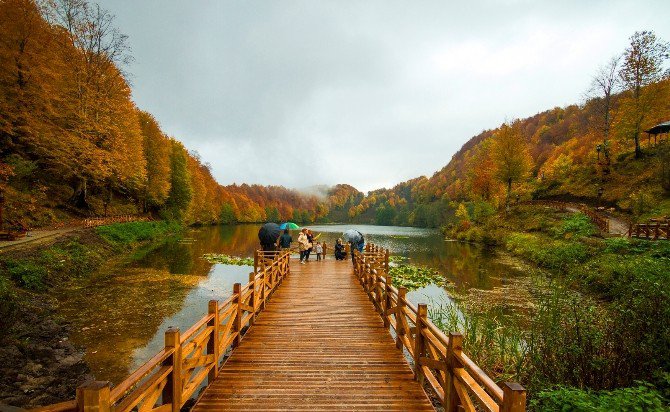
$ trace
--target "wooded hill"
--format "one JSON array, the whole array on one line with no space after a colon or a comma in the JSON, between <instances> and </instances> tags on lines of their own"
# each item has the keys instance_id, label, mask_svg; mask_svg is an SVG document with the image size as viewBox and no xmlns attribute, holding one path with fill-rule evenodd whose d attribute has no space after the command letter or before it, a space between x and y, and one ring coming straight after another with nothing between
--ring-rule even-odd
<instances>
[{"instance_id":1,"label":"wooded hill","mask_svg":"<svg viewBox=\"0 0 670 412\"><path fill-rule=\"evenodd\" d=\"M0 3L0 156L0 190L5 200L5 220L34 227L77 216L149 212L163 217L181 219L188 223L245 222L290 219L301 221L313 221L329 212L321 200L282 187L250 185L221 186L213 178L208 164L202 162L197 153L188 151L178 140L164 133L152 115L137 108L133 101L125 69L131 58L125 36L114 25L113 16L95 4L80 0L58 0L37 2L30 0L5 0Z\"/></svg>"},{"instance_id":2,"label":"wooded hill","mask_svg":"<svg viewBox=\"0 0 670 412\"><path fill-rule=\"evenodd\" d=\"M649 32L634 33L626 50L596 72L590 96L583 104L554 109L480 133L465 144L444 168L429 178L421 177L364 194L345 183L310 194L277 186L244 185L220 186L212 176L210 167L175 138L164 133L152 115L135 107L125 71L131 58L125 36L114 25L113 16L95 4L82 0L5 0L0 2L0 191L5 200L5 219L35 227L75 217L124 213L147 213L198 224L292 220L298 222L353 222L437 227L447 223L459 203L480 201L495 209L509 200L553 197L579 199L594 204L605 203L638 215L669 212L670 164L667 139L644 141L644 130L662 121L670 120L670 82L663 70L669 47Z\"/></svg>"},{"instance_id":3,"label":"wooded hill","mask_svg":"<svg viewBox=\"0 0 670 412\"><path fill-rule=\"evenodd\" d=\"M349 216L355 221L372 223L438 227L448 222L460 202L484 202L492 207L500 207L509 199L513 201L534 198L557 198L613 207L630 214L633 219L640 216L670 213L670 145L667 134L650 138L644 131L659 123L670 120L670 81L664 68L669 48L651 32L637 32L630 39L630 44L620 56L616 56L596 72L584 103L545 111L528 118L516 120L492 130L486 130L466 142L445 167L430 177L419 177L387 189L373 191L359 204L350 209Z\"/></svg>"}]
</instances>

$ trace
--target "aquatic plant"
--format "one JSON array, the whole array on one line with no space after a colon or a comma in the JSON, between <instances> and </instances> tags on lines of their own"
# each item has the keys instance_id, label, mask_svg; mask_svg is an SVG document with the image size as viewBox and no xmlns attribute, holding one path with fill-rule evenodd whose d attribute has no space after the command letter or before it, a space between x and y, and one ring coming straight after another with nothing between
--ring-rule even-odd
<instances>
[{"instance_id":1,"label":"aquatic plant","mask_svg":"<svg viewBox=\"0 0 670 412\"><path fill-rule=\"evenodd\" d=\"M389 270L389 274L393 280L393 284L396 286L406 287L408 290L412 290L424 287L430 284L435 284L442 287L446 287L450 286L450 282L438 272L431 268L422 267L414 265L400 264L392 266Z\"/></svg>"},{"instance_id":2,"label":"aquatic plant","mask_svg":"<svg viewBox=\"0 0 670 412\"><path fill-rule=\"evenodd\" d=\"M391 263L395 263L407 261L409 258L402 256L396 255L392 255L390 256L389 257L389 262Z\"/></svg>"},{"instance_id":3,"label":"aquatic plant","mask_svg":"<svg viewBox=\"0 0 670 412\"><path fill-rule=\"evenodd\" d=\"M438 328L447 334L451 332L460 332L464 338L464 350L480 367L497 380L518 380L525 369L528 359L527 354L528 348L524 340L524 333L513 325L490 313L470 313L464 314L455 302L444 301L432 302L428 307L428 317Z\"/></svg>"},{"instance_id":4,"label":"aquatic plant","mask_svg":"<svg viewBox=\"0 0 670 412\"><path fill-rule=\"evenodd\" d=\"M248 266L253 266L254 262L253 258L245 258L223 254L209 253L201 257L211 263L227 265Z\"/></svg>"}]
</instances>

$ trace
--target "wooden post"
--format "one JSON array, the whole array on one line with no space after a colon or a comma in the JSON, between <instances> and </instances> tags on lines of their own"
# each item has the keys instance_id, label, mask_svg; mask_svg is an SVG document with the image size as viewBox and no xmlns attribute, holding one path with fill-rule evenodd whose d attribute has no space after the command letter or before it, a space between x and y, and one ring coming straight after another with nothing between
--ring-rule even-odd
<instances>
[{"instance_id":1,"label":"wooden post","mask_svg":"<svg viewBox=\"0 0 670 412\"><path fill-rule=\"evenodd\" d=\"M389 266L390 254L389 249L386 249L385 254L384 263L384 267L387 274L389 271Z\"/></svg>"},{"instance_id":2,"label":"wooden post","mask_svg":"<svg viewBox=\"0 0 670 412\"><path fill-rule=\"evenodd\" d=\"M214 315L212 320L208 321L208 326L213 326L212 335L207 346L207 354L214 354L214 364L208 375L208 383L212 383L214 379L218 376L218 364L220 355L219 350L219 309L217 300L210 300L208 304L208 313Z\"/></svg>"},{"instance_id":3,"label":"wooden post","mask_svg":"<svg viewBox=\"0 0 670 412\"><path fill-rule=\"evenodd\" d=\"M259 252L260 251L256 250L254 252L254 273L257 273L258 271L259 256Z\"/></svg>"},{"instance_id":4,"label":"wooden post","mask_svg":"<svg viewBox=\"0 0 670 412\"><path fill-rule=\"evenodd\" d=\"M386 285L384 293L384 301L382 309L383 310L382 314L385 328L389 328L390 326L389 316L391 316L386 312L392 307L391 291L392 283L392 279L388 272L386 274Z\"/></svg>"},{"instance_id":5,"label":"wooden post","mask_svg":"<svg viewBox=\"0 0 670 412\"><path fill-rule=\"evenodd\" d=\"M163 404L172 403L172 412L179 412L182 405L182 364L180 332L178 328L170 327L165 333L165 348L174 350L173 355L166 360L172 367L172 373L168 376L168 380L163 392Z\"/></svg>"},{"instance_id":6,"label":"wooden post","mask_svg":"<svg viewBox=\"0 0 670 412\"><path fill-rule=\"evenodd\" d=\"M249 274L249 281L251 284L251 293L249 305L253 308L251 320L250 318L250 326L252 325L254 321L256 316L257 302L256 282L255 277L255 272L254 274L253 272Z\"/></svg>"},{"instance_id":7,"label":"wooden post","mask_svg":"<svg viewBox=\"0 0 670 412\"><path fill-rule=\"evenodd\" d=\"M445 403L444 408L446 412L450 412L457 411L460 404L460 400L454 385L455 375L453 369L463 367L456 358L456 355L460 354L462 351L463 336L459 333L450 333L447 348L447 369L449 377L449 381L447 391L445 394Z\"/></svg>"},{"instance_id":8,"label":"wooden post","mask_svg":"<svg viewBox=\"0 0 670 412\"><path fill-rule=\"evenodd\" d=\"M261 271L261 279L260 279L262 287L261 286L260 297L260 304L261 310L264 310L266 306L267 295L266 286L266 271Z\"/></svg>"},{"instance_id":9,"label":"wooden post","mask_svg":"<svg viewBox=\"0 0 670 412\"><path fill-rule=\"evenodd\" d=\"M503 402L500 411L503 412L524 412L526 407L526 392L522 385L517 383L505 382L503 386Z\"/></svg>"},{"instance_id":10,"label":"wooden post","mask_svg":"<svg viewBox=\"0 0 670 412\"><path fill-rule=\"evenodd\" d=\"M407 291L407 287L398 287L398 310L395 317L397 330L396 331L396 348L402 350L403 346L402 338L406 333L404 327L404 323L403 319L405 315L405 299Z\"/></svg>"},{"instance_id":11,"label":"wooden post","mask_svg":"<svg viewBox=\"0 0 670 412\"><path fill-rule=\"evenodd\" d=\"M77 410L80 412L109 412L111 408L111 401L110 397L111 389L111 384L107 381L94 381L82 385L77 388L76 394Z\"/></svg>"},{"instance_id":12,"label":"wooden post","mask_svg":"<svg viewBox=\"0 0 670 412\"><path fill-rule=\"evenodd\" d=\"M418 305L416 320L415 346L414 349L414 373L415 379L419 381L423 386L424 377L420 363L420 359L425 351L424 337L422 333L427 321L427 305L422 303Z\"/></svg>"},{"instance_id":13,"label":"wooden post","mask_svg":"<svg viewBox=\"0 0 670 412\"><path fill-rule=\"evenodd\" d=\"M233 289L233 293L236 297L233 304L235 305L235 320L233 326L233 331L238 333L237 334L234 339L232 344L232 348L236 348L240 344L241 340L241 331L242 311L241 306L242 300L241 287L241 283L235 283Z\"/></svg>"}]
</instances>

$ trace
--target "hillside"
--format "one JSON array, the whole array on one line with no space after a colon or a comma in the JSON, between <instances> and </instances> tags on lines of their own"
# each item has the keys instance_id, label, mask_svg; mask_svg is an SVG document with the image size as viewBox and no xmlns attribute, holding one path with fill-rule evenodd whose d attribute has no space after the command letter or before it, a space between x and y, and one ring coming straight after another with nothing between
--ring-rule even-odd
<instances>
[{"instance_id":1,"label":"hillside","mask_svg":"<svg viewBox=\"0 0 670 412\"><path fill-rule=\"evenodd\" d=\"M530 157L529 165L522 178L514 185L511 195L512 199L553 198L582 201L595 206L611 206L632 217L650 214L666 214L669 210L669 191L668 166L670 162L670 145L666 134L648 140L646 134L641 133L641 154L636 157L634 140L631 136L628 92L624 91L613 97L613 119L610 139L605 140L599 119L602 99L594 98L583 104L551 109L510 123L517 130ZM496 207L502 206L506 197L506 185L497 178L497 167L492 146L504 126L491 130L487 130L472 138L454 155L446 166L429 177L421 177L399 184L392 188L373 191L358 205L349 211L353 219L360 222L439 227L449 220L458 202L485 201ZM670 119L670 80L663 80L645 87L645 92L653 95L649 105L651 109L640 122L640 130L646 130L657 124Z\"/></svg>"},{"instance_id":2,"label":"hillside","mask_svg":"<svg viewBox=\"0 0 670 412\"><path fill-rule=\"evenodd\" d=\"M95 5L84 2L47 2L39 3L29 0L0 1L0 97L0 192L5 199L4 218L9 225L43 226L75 217L129 213L147 213L197 224L209 224L219 222L254 222L296 218L301 221L312 221L328 213L315 196L309 196L281 187L264 187L255 185L221 186L213 178L209 166L174 137L166 135L152 115L139 109L132 100L126 67L131 59L125 37L114 25L113 16Z\"/></svg>"}]
</instances>

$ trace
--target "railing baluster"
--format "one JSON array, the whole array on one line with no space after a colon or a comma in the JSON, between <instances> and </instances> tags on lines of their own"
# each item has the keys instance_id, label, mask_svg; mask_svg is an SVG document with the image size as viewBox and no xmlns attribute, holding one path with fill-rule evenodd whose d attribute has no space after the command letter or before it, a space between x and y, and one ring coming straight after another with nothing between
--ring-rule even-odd
<instances>
[{"instance_id":1,"label":"railing baluster","mask_svg":"<svg viewBox=\"0 0 670 412\"><path fill-rule=\"evenodd\" d=\"M397 329L396 332L396 348L403 350L403 342L402 338L407 332L404 327L405 307L406 306L405 301L407 291L407 287L398 287L398 302L397 304L398 308L395 316Z\"/></svg>"},{"instance_id":2,"label":"railing baluster","mask_svg":"<svg viewBox=\"0 0 670 412\"><path fill-rule=\"evenodd\" d=\"M208 304L208 313L214 317L208 322L208 326L213 327L212 334L207 346L207 354L214 354L214 363L208 375L208 385L218 376L218 363L220 355L219 350L219 309L217 300L210 300Z\"/></svg>"},{"instance_id":3,"label":"railing baluster","mask_svg":"<svg viewBox=\"0 0 670 412\"><path fill-rule=\"evenodd\" d=\"M415 325L416 327L414 353L413 352L414 360L414 371L415 379L419 381L423 386L424 377L420 362L420 360L425 351L424 337L422 333L423 329L426 327L425 324L427 320L427 304L419 304L418 307L416 321Z\"/></svg>"},{"instance_id":4,"label":"railing baluster","mask_svg":"<svg viewBox=\"0 0 670 412\"><path fill-rule=\"evenodd\" d=\"M241 306L242 302L241 285L240 283L235 283L233 289L233 293L236 297L232 304L235 306L235 313L236 313L233 325L233 330L236 334L236 335L233 341L232 348L236 348L240 344L241 340L241 331L242 311Z\"/></svg>"},{"instance_id":5,"label":"railing baluster","mask_svg":"<svg viewBox=\"0 0 670 412\"><path fill-rule=\"evenodd\" d=\"M172 403L172 412L179 412L182 404L182 366L181 351L180 332L178 328L170 327L165 333L165 349L173 349L173 353L165 362L172 366L172 372L168 376L168 380L163 392L163 404Z\"/></svg>"},{"instance_id":6,"label":"railing baluster","mask_svg":"<svg viewBox=\"0 0 670 412\"><path fill-rule=\"evenodd\" d=\"M251 284L250 288L251 292L250 300L249 304L252 308L252 315L249 322L250 327L254 322L256 317L257 301L256 283L255 278L255 273L253 272L249 274L249 281Z\"/></svg>"},{"instance_id":7,"label":"railing baluster","mask_svg":"<svg viewBox=\"0 0 670 412\"><path fill-rule=\"evenodd\" d=\"M110 395L111 391L111 386L110 382L104 381L94 381L85 384L77 388L77 410L80 412L109 412L111 408L111 399Z\"/></svg>"},{"instance_id":8,"label":"railing baluster","mask_svg":"<svg viewBox=\"0 0 670 412\"><path fill-rule=\"evenodd\" d=\"M456 356L462 352L463 336L459 333L450 333L447 349L447 366L449 378L448 389L447 393L445 393L445 405L443 405L446 412L452 412L457 411L460 404L460 400L455 387L454 381L456 378L453 370L456 368L462 367L459 362Z\"/></svg>"},{"instance_id":9,"label":"railing baluster","mask_svg":"<svg viewBox=\"0 0 670 412\"><path fill-rule=\"evenodd\" d=\"M524 412L526 403L526 391L520 384L516 383L505 382L503 386L503 403L500 412Z\"/></svg>"}]
</instances>

